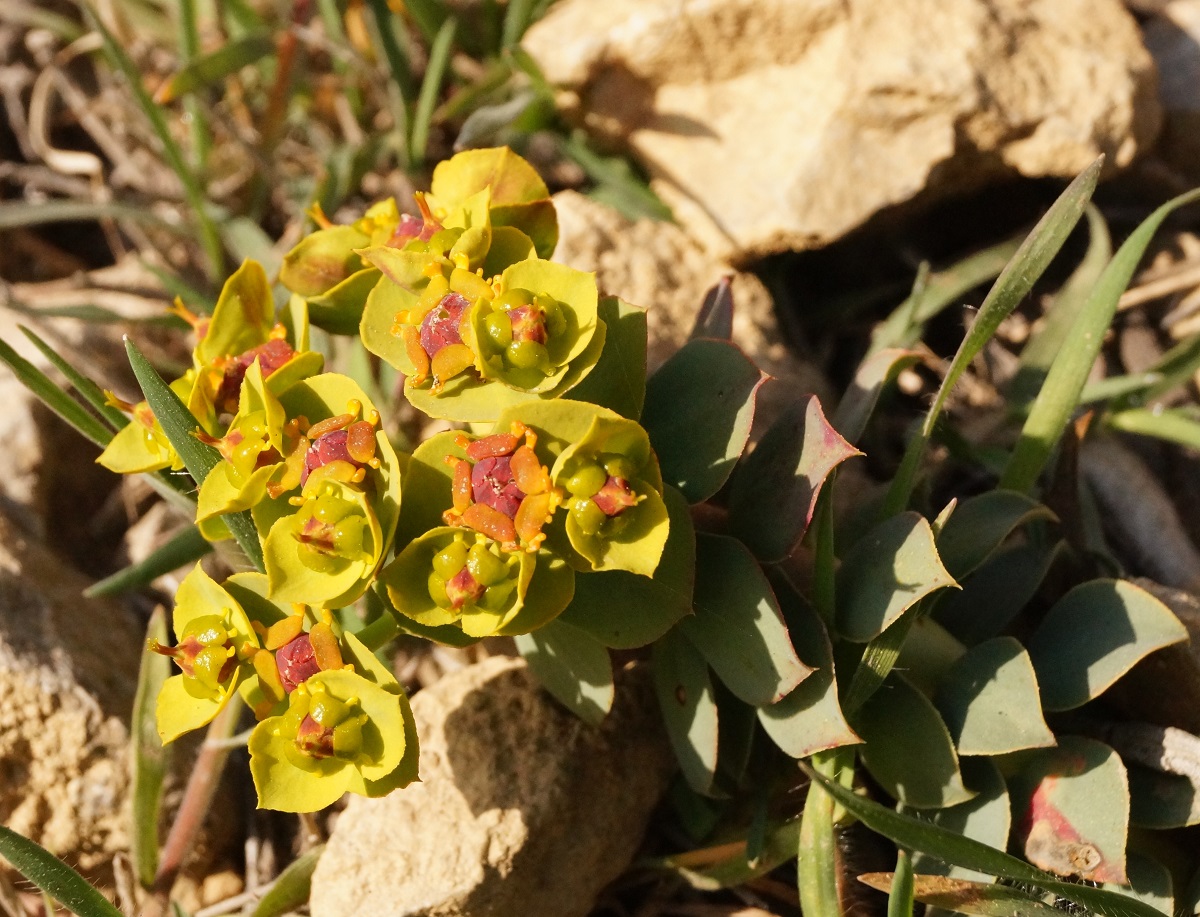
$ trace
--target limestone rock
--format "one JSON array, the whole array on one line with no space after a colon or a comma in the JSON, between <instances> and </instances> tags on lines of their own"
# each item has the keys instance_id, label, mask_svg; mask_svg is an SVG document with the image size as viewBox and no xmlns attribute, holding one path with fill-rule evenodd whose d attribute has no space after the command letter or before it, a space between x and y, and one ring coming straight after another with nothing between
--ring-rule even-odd
<instances>
[{"instance_id":1,"label":"limestone rock","mask_svg":"<svg viewBox=\"0 0 1200 917\"><path fill-rule=\"evenodd\" d=\"M1192 183L1200 182L1200 43L1200 3L1195 0L1171 0L1162 5L1144 27L1145 42L1156 63L1160 76L1159 94L1164 113L1163 133L1158 148L1160 155Z\"/></svg>"},{"instance_id":2,"label":"limestone rock","mask_svg":"<svg viewBox=\"0 0 1200 917\"><path fill-rule=\"evenodd\" d=\"M783 341L769 291L754 274L736 271L711 255L677 225L648 219L630 221L613 209L570 190L553 196L559 221L560 236L554 259L577 269L595 272L601 291L647 309L650 370L656 368L687 340L706 291L724 276L731 276L735 312L733 340L766 372L777 380L760 390L760 400L765 407L764 418L777 413L777 408L802 394L815 393L828 405L831 387L818 368L797 358Z\"/></svg>"},{"instance_id":3,"label":"limestone rock","mask_svg":"<svg viewBox=\"0 0 1200 917\"><path fill-rule=\"evenodd\" d=\"M412 699L421 744L421 782L377 800L354 797L339 818L313 877L310 904L313 917L581 917L589 912L598 891L629 864L674 765L646 671L627 672L619 682L616 707L599 730L589 727L558 706L536 683L521 660L496 657L447 675Z\"/></svg>"},{"instance_id":4,"label":"limestone rock","mask_svg":"<svg viewBox=\"0 0 1200 917\"><path fill-rule=\"evenodd\" d=\"M141 635L129 614L116 602L84 599L80 593L91 582L0 515L0 708L0 822L38 842L83 871L104 876L114 853L127 849L128 727L141 649Z\"/></svg>"},{"instance_id":5,"label":"limestone rock","mask_svg":"<svg viewBox=\"0 0 1200 917\"><path fill-rule=\"evenodd\" d=\"M1153 66L1132 17L1118 0L911 0L563 0L529 31L523 43L550 81L576 93L580 116L591 131L629 148L651 174L656 189L681 221L711 248L740 262L781 250L821 247L859 226L880 210L921 198L922 204L1002 175L1073 177L1103 152L1112 166L1124 166L1154 139L1160 119Z\"/></svg>"}]
</instances>

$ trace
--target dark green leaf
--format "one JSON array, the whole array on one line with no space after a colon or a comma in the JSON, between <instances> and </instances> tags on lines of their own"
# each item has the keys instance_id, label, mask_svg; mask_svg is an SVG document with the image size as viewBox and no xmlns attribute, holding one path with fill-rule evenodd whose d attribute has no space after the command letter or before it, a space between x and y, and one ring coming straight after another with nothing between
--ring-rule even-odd
<instances>
[{"instance_id":1,"label":"dark green leaf","mask_svg":"<svg viewBox=\"0 0 1200 917\"><path fill-rule=\"evenodd\" d=\"M611 708L614 697L613 672L608 650L588 633L556 619L531 634L514 637L517 647L540 682L553 696L586 722L596 725L602 721Z\"/></svg>"},{"instance_id":2,"label":"dark green leaf","mask_svg":"<svg viewBox=\"0 0 1200 917\"><path fill-rule=\"evenodd\" d=\"M1070 591L1052 607L1027 644L1038 679L1044 708L1053 711L1073 709L1100 695L1146 655L1165 646L1188 639L1188 631L1161 601L1131 582L1108 579L1097 579L1080 585Z\"/></svg>"},{"instance_id":3,"label":"dark green leaf","mask_svg":"<svg viewBox=\"0 0 1200 917\"><path fill-rule=\"evenodd\" d=\"M570 390L570 399L585 401L607 407L630 419L637 420L641 417L646 394L647 323L645 310L613 297L605 296L599 300L599 317L606 327L604 346L598 361L589 374L576 386Z\"/></svg>"},{"instance_id":4,"label":"dark green leaf","mask_svg":"<svg viewBox=\"0 0 1200 917\"><path fill-rule=\"evenodd\" d=\"M803 758L820 751L862 742L846 721L839 705L832 650L824 626L815 611L789 585L776 583L776 591L792 641L801 659L815 671L776 704L758 708L758 718L767 734L776 745L792 758Z\"/></svg>"},{"instance_id":5,"label":"dark green leaf","mask_svg":"<svg viewBox=\"0 0 1200 917\"><path fill-rule=\"evenodd\" d=\"M707 794L711 792L717 766L718 750L718 712L708 667L702 655L677 628L654 643L652 659L656 692L669 737L684 776L691 787L698 793Z\"/></svg>"},{"instance_id":6,"label":"dark green leaf","mask_svg":"<svg viewBox=\"0 0 1200 917\"><path fill-rule=\"evenodd\" d=\"M6 827L0 825L0 855L27 879L80 917L122 917L121 913L80 875L39 845Z\"/></svg>"},{"instance_id":7,"label":"dark green leaf","mask_svg":"<svg viewBox=\"0 0 1200 917\"><path fill-rule=\"evenodd\" d=\"M209 471L221 460L218 451L197 439L193 434L200 426L187 407L162 379L133 343L127 339L126 348L132 368L152 411L175 450L198 485L203 482ZM256 528L249 512L227 514L222 517L250 562L260 571L264 569L261 545Z\"/></svg>"},{"instance_id":8,"label":"dark green leaf","mask_svg":"<svg viewBox=\"0 0 1200 917\"><path fill-rule=\"evenodd\" d=\"M730 485L729 514L730 533L741 539L763 562L777 562L788 555L803 535L811 522L821 488L830 473L842 462L861 453L842 438L826 419L817 396L811 395L789 407L764 435L753 452L738 463Z\"/></svg>"},{"instance_id":9,"label":"dark green leaf","mask_svg":"<svg viewBox=\"0 0 1200 917\"><path fill-rule=\"evenodd\" d=\"M937 538L937 548L946 569L957 581L966 577L986 561L1016 529L1036 519L1055 519L1054 514L1044 505L1021 493L1003 490L992 490L959 502L954 512Z\"/></svg>"},{"instance_id":10,"label":"dark green leaf","mask_svg":"<svg viewBox=\"0 0 1200 917\"><path fill-rule=\"evenodd\" d=\"M813 671L801 662L793 648L774 593L754 558L740 542L729 537L702 533L697 535L695 615L681 621L679 627L699 649L707 661L735 695L747 703L757 706L775 703L789 693Z\"/></svg>"},{"instance_id":11,"label":"dark green leaf","mask_svg":"<svg viewBox=\"0 0 1200 917\"><path fill-rule=\"evenodd\" d=\"M925 813L924 817L933 823L956 834L968 837L998 849L1006 849L1011 825L1011 813L1009 797L1004 779L995 763L987 758L963 758L960 763L964 779L968 787L977 793L974 798L954 806ZM991 879L984 873L952 865L924 854L915 854L913 864L916 872L946 876L958 879ZM905 814L916 815L915 810Z\"/></svg>"},{"instance_id":12,"label":"dark green leaf","mask_svg":"<svg viewBox=\"0 0 1200 917\"><path fill-rule=\"evenodd\" d=\"M960 755L999 755L1023 749L1053 745L1055 740L1042 715L1037 681L1028 655L1016 639L1009 637L998 637L975 646L959 659L938 691L937 702Z\"/></svg>"},{"instance_id":13,"label":"dark green leaf","mask_svg":"<svg viewBox=\"0 0 1200 917\"><path fill-rule=\"evenodd\" d=\"M86 438L101 447L107 446L113 435L111 431L52 381L40 370L22 357L6 342L0 340L0 360L9 366L16 378L48 407Z\"/></svg>"},{"instance_id":14,"label":"dark green leaf","mask_svg":"<svg viewBox=\"0 0 1200 917\"><path fill-rule=\"evenodd\" d=\"M879 691L875 692L855 717L855 728L865 744L860 751L862 762L872 776L889 794L908 807L940 809L967 801L976 794L965 786L950 734L931 702L903 678L893 674Z\"/></svg>"},{"instance_id":15,"label":"dark green leaf","mask_svg":"<svg viewBox=\"0 0 1200 917\"><path fill-rule=\"evenodd\" d=\"M1016 821L1022 826L1023 853L1032 864L1061 875L1073 875L1088 881L1126 883L1126 844L1129 820L1129 793L1125 769L1115 751L1100 742L1079 736L1059 735L1057 747L1036 751L1009 781Z\"/></svg>"},{"instance_id":16,"label":"dark green leaf","mask_svg":"<svg viewBox=\"0 0 1200 917\"><path fill-rule=\"evenodd\" d=\"M756 392L766 377L738 348L725 342L699 339L688 342L649 379L642 421L659 459L664 480L679 488L691 503L700 503L714 495L727 480L750 435Z\"/></svg>"},{"instance_id":17,"label":"dark green leaf","mask_svg":"<svg viewBox=\"0 0 1200 917\"><path fill-rule=\"evenodd\" d=\"M917 513L909 512L885 520L857 542L846 555L838 573L838 632L854 642L865 642L877 637L924 597L956 583L941 563L929 523Z\"/></svg>"},{"instance_id":18,"label":"dark green leaf","mask_svg":"<svg viewBox=\"0 0 1200 917\"><path fill-rule=\"evenodd\" d=\"M212 545L204 539L195 525L188 525L180 530L141 561L123 569L95 583L84 591L84 595L90 597L116 595L146 586L158 577L198 560L212 551Z\"/></svg>"},{"instance_id":19,"label":"dark green leaf","mask_svg":"<svg viewBox=\"0 0 1200 917\"><path fill-rule=\"evenodd\" d=\"M964 581L962 590L944 594L933 616L952 634L967 645L972 645L1002 632L1034 596L1052 565L1063 549L1063 542L1057 541L1048 546L1033 541L1003 549L995 554Z\"/></svg>"},{"instance_id":20,"label":"dark green leaf","mask_svg":"<svg viewBox=\"0 0 1200 917\"><path fill-rule=\"evenodd\" d=\"M845 808L871 829L910 850L927 854L952 864L1035 886L1091 909L1103 917L1161 917L1159 912L1141 902L1121 894L1061 881L1022 861L990 846L921 820L895 812L836 784L801 761L801 767Z\"/></svg>"}]
</instances>

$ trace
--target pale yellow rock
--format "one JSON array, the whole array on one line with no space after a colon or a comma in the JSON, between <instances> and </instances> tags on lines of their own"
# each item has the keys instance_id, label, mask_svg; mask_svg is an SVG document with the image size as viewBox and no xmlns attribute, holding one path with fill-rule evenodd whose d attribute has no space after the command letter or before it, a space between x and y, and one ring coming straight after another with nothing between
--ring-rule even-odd
<instances>
[{"instance_id":1,"label":"pale yellow rock","mask_svg":"<svg viewBox=\"0 0 1200 917\"><path fill-rule=\"evenodd\" d=\"M0 698L0 823L34 840L83 871L104 878L115 853L128 849L129 726L142 638L131 617L117 602L84 599L80 594L91 582L20 531L0 514Z\"/></svg>"},{"instance_id":2,"label":"pale yellow rock","mask_svg":"<svg viewBox=\"0 0 1200 917\"><path fill-rule=\"evenodd\" d=\"M923 202L977 185L1000 174L1072 177L1103 152L1114 166L1124 166L1153 140L1160 120L1153 63L1141 43L1136 24L1118 0L605 0L562 0L527 35L523 43L550 81L573 91L579 116L591 131L626 146L647 169L657 190L683 224L715 252L742 262L776 251L821 247L861 225L878 211L920 198Z\"/></svg>"},{"instance_id":3,"label":"pale yellow rock","mask_svg":"<svg viewBox=\"0 0 1200 917\"><path fill-rule=\"evenodd\" d=\"M414 696L412 705L421 741L421 782L378 799L353 798L339 818L313 876L310 909L315 917L585 917L601 887L616 878L630 861L674 766L646 670L619 677L616 707L600 729L589 727L559 706L539 688L521 660L495 657L449 674Z\"/></svg>"},{"instance_id":4,"label":"pale yellow rock","mask_svg":"<svg viewBox=\"0 0 1200 917\"><path fill-rule=\"evenodd\" d=\"M706 291L724 276L731 277L734 306L733 340L773 379L760 390L756 429L760 429L793 400L805 394L816 393L827 406L830 402L831 386L817 367L798 358L784 342L770 293L754 274L738 271L708 253L678 225L649 219L630 221L611 208L570 190L554 195L561 236L553 259L580 270L595 272L600 291L647 309L650 370L657 368L688 339Z\"/></svg>"}]
</instances>

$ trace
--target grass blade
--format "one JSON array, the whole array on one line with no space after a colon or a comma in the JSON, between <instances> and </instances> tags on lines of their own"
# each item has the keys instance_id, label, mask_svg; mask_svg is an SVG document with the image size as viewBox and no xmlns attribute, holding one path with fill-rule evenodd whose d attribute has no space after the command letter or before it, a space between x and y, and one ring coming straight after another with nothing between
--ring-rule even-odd
<instances>
[{"instance_id":1,"label":"grass blade","mask_svg":"<svg viewBox=\"0 0 1200 917\"><path fill-rule=\"evenodd\" d=\"M221 459L216 449L201 442L193 434L200 426L186 406L162 379L130 339L126 338L126 348L133 371L151 409L166 435L198 486ZM264 570L262 550L257 531L248 512L224 514L223 518L248 559L260 573Z\"/></svg>"},{"instance_id":2,"label":"grass blade","mask_svg":"<svg viewBox=\"0 0 1200 917\"><path fill-rule=\"evenodd\" d=\"M956 302L970 290L998 276L1017 252L1021 241L1020 237L1006 240L974 254L943 270L929 274L920 273L912 293L873 331L867 357L887 348L906 348L915 345L921 338L924 325L944 309Z\"/></svg>"},{"instance_id":3,"label":"grass blade","mask_svg":"<svg viewBox=\"0 0 1200 917\"><path fill-rule=\"evenodd\" d=\"M635 174L628 161L618 156L605 157L590 148L582 134L578 132L560 142L561 151L579 166L597 185L588 195L612 206L631 220L646 218L662 221L669 221L673 218L670 210L644 181Z\"/></svg>"},{"instance_id":4,"label":"grass blade","mask_svg":"<svg viewBox=\"0 0 1200 917\"><path fill-rule=\"evenodd\" d=\"M319 845L301 855L284 869L268 891L259 902L252 913L251 917L279 917L296 909L308 901L310 892L311 876L320 857L324 850L324 845Z\"/></svg>"},{"instance_id":5,"label":"grass blade","mask_svg":"<svg viewBox=\"0 0 1200 917\"><path fill-rule=\"evenodd\" d=\"M377 38L389 67L394 81L403 100L411 98L415 91L415 81L408 58L398 40L394 30L394 17L386 0L368 0L377 30ZM397 129L403 129L403 121L397 121Z\"/></svg>"},{"instance_id":6,"label":"grass blade","mask_svg":"<svg viewBox=\"0 0 1200 917\"><path fill-rule=\"evenodd\" d=\"M79 395L99 413L103 419L107 420L114 431L120 430L129 422L129 418L122 412L108 404L107 399L100 387L73 367L34 332L25 326L18 326L22 332L38 349L68 380L75 388Z\"/></svg>"},{"instance_id":7,"label":"grass blade","mask_svg":"<svg viewBox=\"0 0 1200 917\"><path fill-rule=\"evenodd\" d=\"M448 17L445 3L440 0L405 0L404 8L422 35L427 44L432 45L443 27Z\"/></svg>"},{"instance_id":8,"label":"grass blade","mask_svg":"<svg viewBox=\"0 0 1200 917\"><path fill-rule=\"evenodd\" d=\"M1147 409L1135 408L1114 413L1107 418L1108 425L1116 429L1125 432L1148 436L1176 443L1192 449L1200 448L1200 419L1193 415L1177 409L1169 409L1158 411Z\"/></svg>"},{"instance_id":9,"label":"grass blade","mask_svg":"<svg viewBox=\"0 0 1200 917\"><path fill-rule=\"evenodd\" d=\"M887 917L912 917L913 913L914 893L914 884L913 869L910 856L904 849L898 851L896 868L894 873L888 900Z\"/></svg>"},{"instance_id":10,"label":"grass blade","mask_svg":"<svg viewBox=\"0 0 1200 917\"><path fill-rule=\"evenodd\" d=\"M212 545L204 539L195 525L190 525L183 528L139 563L131 565L97 582L84 591L84 595L90 597L118 595L147 585L158 577L198 560L212 551Z\"/></svg>"},{"instance_id":11,"label":"grass blade","mask_svg":"<svg viewBox=\"0 0 1200 917\"><path fill-rule=\"evenodd\" d=\"M274 52L276 46L271 36L264 34L253 34L231 42L208 54L194 57L156 92L154 101L159 104L165 104L213 85L253 63Z\"/></svg>"},{"instance_id":12,"label":"grass blade","mask_svg":"<svg viewBox=\"0 0 1200 917\"><path fill-rule=\"evenodd\" d=\"M91 221L104 219L127 220L149 223L159 228L173 230L183 237L188 232L186 228L169 223L149 209L124 205L117 203L99 203L65 200L52 200L44 202L32 203L20 201L11 201L0 203L0 230L7 230L29 226L60 222Z\"/></svg>"},{"instance_id":13,"label":"grass blade","mask_svg":"<svg viewBox=\"0 0 1200 917\"><path fill-rule=\"evenodd\" d=\"M1034 402L1016 445L1001 478L1000 487L1026 492L1032 488L1062 435L1078 403L1088 375L1100 351L1104 334L1111 322L1120 296L1127 287L1151 239L1168 215L1181 206L1200 199L1200 188L1173 199L1155 210L1123 244L1104 270L1072 326L1067 339L1072 344L1059 351Z\"/></svg>"},{"instance_id":14,"label":"grass blade","mask_svg":"<svg viewBox=\"0 0 1200 917\"><path fill-rule=\"evenodd\" d=\"M79 874L39 845L6 827L0 825L0 854L20 873L39 888L80 917L122 917L120 912Z\"/></svg>"},{"instance_id":15,"label":"grass blade","mask_svg":"<svg viewBox=\"0 0 1200 917\"><path fill-rule=\"evenodd\" d=\"M144 87L139 69L90 7L84 5L88 25L101 35L106 54L115 67L123 74L137 103L149 121L161 144L164 157L181 182L189 206L197 223L201 241L213 277L220 276L224 270L224 255L217 229L207 211L207 201L199 182L188 166L179 147L172 134L161 109L155 104Z\"/></svg>"},{"instance_id":16,"label":"grass blade","mask_svg":"<svg viewBox=\"0 0 1200 917\"><path fill-rule=\"evenodd\" d=\"M429 59L416 105L411 131L410 160L414 165L424 163L427 150L430 125L438 98L448 67L458 24L457 18L449 17L442 23L430 48Z\"/></svg>"},{"instance_id":17,"label":"grass blade","mask_svg":"<svg viewBox=\"0 0 1200 917\"><path fill-rule=\"evenodd\" d=\"M183 103L191 135L193 159L197 170L202 173L205 169L212 143L206 112L199 98L188 97ZM178 21L180 51L185 70L189 69L200 55L201 44L196 6L196 0L179 0L179 10ZM165 100L156 98L160 103Z\"/></svg>"},{"instance_id":18,"label":"grass blade","mask_svg":"<svg viewBox=\"0 0 1200 917\"><path fill-rule=\"evenodd\" d=\"M509 0L504 18L502 30L502 47L507 48L517 45L533 20L535 4L533 0Z\"/></svg>"},{"instance_id":19,"label":"grass blade","mask_svg":"<svg viewBox=\"0 0 1200 917\"><path fill-rule=\"evenodd\" d=\"M1023 405L1035 398L1045 379L1055 358L1065 344L1073 324L1086 304L1088 296L1112 255L1111 238L1103 217L1090 202L1086 210L1090 236L1089 246L1083 260L1056 296L1040 332L1034 336L1022 350L1017 374L1008 392L1011 403Z\"/></svg>"},{"instance_id":20,"label":"grass blade","mask_svg":"<svg viewBox=\"0 0 1200 917\"><path fill-rule=\"evenodd\" d=\"M1161 913L1140 901L1121 894L1097 888L1064 882L1008 854L973 839L949 831L937 825L895 811L858 795L818 772L802 760L799 765L812 779L871 830L888 838L901 847L935 857L947 863L1034 886L1074 902L1104 917L1162 917Z\"/></svg>"},{"instance_id":21,"label":"grass blade","mask_svg":"<svg viewBox=\"0 0 1200 917\"><path fill-rule=\"evenodd\" d=\"M958 380L1007 316L1016 308L1048 266L1078 222L1095 188L1104 159L1100 157L1071 183L1037 224L992 286L957 352L926 416L919 435L912 439L886 498L882 516L886 518L903 510L909 500L921 460L948 397Z\"/></svg>"},{"instance_id":22,"label":"grass blade","mask_svg":"<svg viewBox=\"0 0 1200 917\"><path fill-rule=\"evenodd\" d=\"M142 655L131 725L134 750L132 758L132 808L131 851L137 877L144 888L151 888L155 877L158 859L158 827L162 785L168 762L169 748L163 746L156 727L156 702L162 685L171 673L170 657L146 651ZM167 644L169 640L164 609L160 604L152 614L147 629L147 639Z\"/></svg>"},{"instance_id":23,"label":"grass blade","mask_svg":"<svg viewBox=\"0 0 1200 917\"><path fill-rule=\"evenodd\" d=\"M113 436L112 432L33 364L23 358L6 342L0 340L0 361L7 364L19 381L24 385L49 408L86 438L102 448L108 445Z\"/></svg>"}]
</instances>

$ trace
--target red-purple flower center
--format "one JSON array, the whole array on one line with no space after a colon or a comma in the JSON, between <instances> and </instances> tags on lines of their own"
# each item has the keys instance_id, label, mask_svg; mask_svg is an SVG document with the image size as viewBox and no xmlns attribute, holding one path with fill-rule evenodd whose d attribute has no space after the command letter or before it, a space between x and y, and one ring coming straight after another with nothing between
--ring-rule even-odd
<instances>
[{"instance_id":1,"label":"red-purple flower center","mask_svg":"<svg viewBox=\"0 0 1200 917\"><path fill-rule=\"evenodd\" d=\"M486 587L475 579L465 564L446 584L446 593L453 609L458 610L462 608L464 604L477 602L485 593Z\"/></svg>"},{"instance_id":2,"label":"red-purple flower center","mask_svg":"<svg viewBox=\"0 0 1200 917\"><path fill-rule=\"evenodd\" d=\"M305 454L304 466L301 475L301 485L305 484L312 471L333 461L345 461L357 467L362 466L350 456L347 444L349 435L346 429L342 429L323 434L311 443Z\"/></svg>"},{"instance_id":3,"label":"red-purple flower center","mask_svg":"<svg viewBox=\"0 0 1200 917\"><path fill-rule=\"evenodd\" d=\"M434 220L424 220L410 214L402 214L398 225L388 243L391 247L401 247L409 241L415 239L426 242L443 227Z\"/></svg>"},{"instance_id":4,"label":"red-purple flower center","mask_svg":"<svg viewBox=\"0 0 1200 917\"><path fill-rule=\"evenodd\" d=\"M310 715L306 715L298 728L295 743L302 752L312 757L321 758L333 757L334 753L333 729L323 727L313 719Z\"/></svg>"},{"instance_id":5,"label":"red-purple flower center","mask_svg":"<svg viewBox=\"0 0 1200 917\"><path fill-rule=\"evenodd\" d=\"M515 481L510 456L486 457L475 463L471 471L472 495L474 502L486 505L502 513L510 518L514 518L525 496Z\"/></svg>"},{"instance_id":6,"label":"red-purple flower center","mask_svg":"<svg viewBox=\"0 0 1200 917\"><path fill-rule=\"evenodd\" d=\"M591 499L607 516L612 517L616 516L637 503L637 497L624 478L609 476L606 482L597 493L593 495Z\"/></svg>"},{"instance_id":7,"label":"red-purple flower center","mask_svg":"<svg viewBox=\"0 0 1200 917\"><path fill-rule=\"evenodd\" d=\"M508 311L508 316L512 329L512 337L514 341L531 341L545 345L548 337L544 318L541 311L537 306L531 304L519 306Z\"/></svg>"},{"instance_id":8,"label":"red-purple flower center","mask_svg":"<svg viewBox=\"0 0 1200 917\"><path fill-rule=\"evenodd\" d=\"M280 648L275 655L276 666L285 692L289 694L310 677L321 671L309 634L301 634Z\"/></svg>"},{"instance_id":9,"label":"red-purple flower center","mask_svg":"<svg viewBox=\"0 0 1200 917\"><path fill-rule=\"evenodd\" d=\"M462 343L460 327L464 311L470 306L470 301L460 294L452 292L445 295L434 308L427 313L421 323L420 330L420 344L431 360L443 347Z\"/></svg>"},{"instance_id":10,"label":"red-purple flower center","mask_svg":"<svg viewBox=\"0 0 1200 917\"><path fill-rule=\"evenodd\" d=\"M290 345L283 339L274 338L234 358L225 366L221 383L216 398L218 406L227 411L236 411L245 374L250 365L258 358L264 379L289 361L295 354Z\"/></svg>"}]
</instances>

